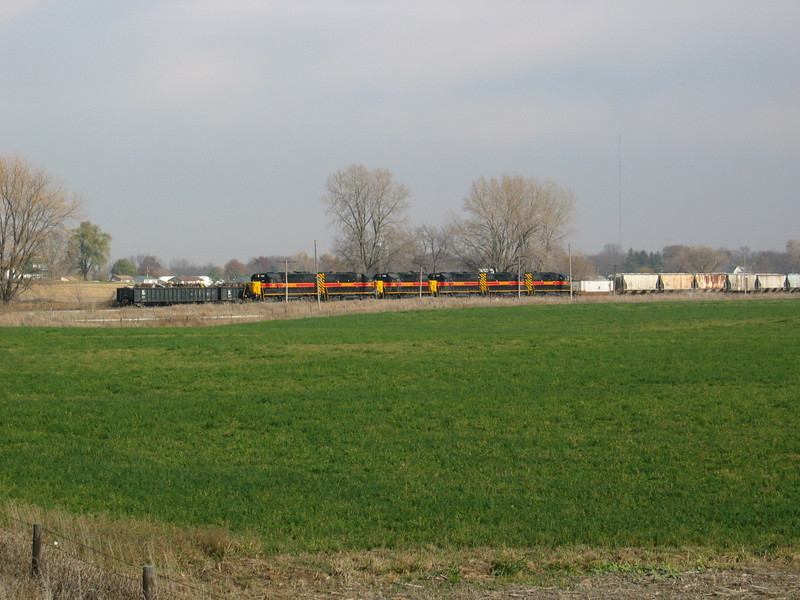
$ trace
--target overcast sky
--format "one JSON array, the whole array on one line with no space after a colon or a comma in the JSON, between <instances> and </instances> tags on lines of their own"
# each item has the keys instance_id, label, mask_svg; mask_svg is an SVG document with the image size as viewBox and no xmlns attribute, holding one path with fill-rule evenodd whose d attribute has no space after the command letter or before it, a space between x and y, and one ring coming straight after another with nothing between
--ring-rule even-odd
<instances>
[{"instance_id":1,"label":"overcast sky","mask_svg":"<svg viewBox=\"0 0 800 600\"><path fill-rule=\"evenodd\" d=\"M411 190L411 223L440 225L458 211L473 179L512 173L556 182L576 193L576 213L570 240L573 250L594 253L621 238L623 247L656 251L670 244L783 250L788 239L800 239L800 1L506 1L353 1L159 0L155 1L3 0L0 6L0 154L18 154L56 176L87 200L86 218L112 235L112 259L148 253L167 263L177 257L200 263L304 252L329 252L332 234L321 201L328 175L353 164L384 168Z\"/></svg>"}]
</instances>

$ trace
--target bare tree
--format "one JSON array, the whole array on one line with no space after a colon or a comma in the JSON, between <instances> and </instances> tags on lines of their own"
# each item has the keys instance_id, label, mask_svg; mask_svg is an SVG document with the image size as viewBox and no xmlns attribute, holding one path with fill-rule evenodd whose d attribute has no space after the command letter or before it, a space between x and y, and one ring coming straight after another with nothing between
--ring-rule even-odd
<instances>
[{"instance_id":1,"label":"bare tree","mask_svg":"<svg viewBox=\"0 0 800 600\"><path fill-rule=\"evenodd\" d=\"M197 271L191 261L183 257L178 257L170 260L169 267L169 273L178 276L187 276L196 275Z\"/></svg>"},{"instance_id":2,"label":"bare tree","mask_svg":"<svg viewBox=\"0 0 800 600\"><path fill-rule=\"evenodd\" d=\"M625 253L620 245L616 243L611 243L603 245L603 250L597 254L589 256L597 272L598 276L603 277L612 276L625 263L626 259Z\"/></svg>"},{"instance_id":3,"label":"bare tree","mask_svg":"<svg viewBox=\"0 0 800 600\"><path fill-rule=\"evenodd\" d=\"M258 257L254 257L249 260L246 266L246 272L253 273L260 273L274 271L278 269L275 257L260 256Z\"/></svg>"},{"instance_id":4,"label":"bare tree","mask_svg":"<svg viewBox=\"0 0 800 600\"><path fill-rule=\"evenodd\" d=\"M0 301L7 304L19 293L29 287L31 280L25 275L37 261L42 260L48 240L51 236L61 231L67 222L79 216L82 201L74 194L67 193L60 182L40 168L33 167L21 157L0 157Z\"/></svg>"},{"instance_id":5,"label":"bare tree","mask_svg":"<svg viewBox=\"0 0 800 600\"><path fill-rule=\"evenodd\" d=\"M403 234L410 192L403 184L393 182L391 173L384 169L367 170L363 165L354 165L328 176L326 192L322 199L331 220L331 225L339 231L334 244L335 252L341 256L350 267L366 273L374 272L380 265L388 263L404 249L405 241Z\"/></svg>"},{"instance_id":6,"label":"bare tree","mask_svg":"<svg viewBox=\"0 0 800 600\"><path fill-rule=\"evenodd\" d=\"M342 271L346 268L343 263L341 258L333 256L332 254L326 253L318 257L318 270L322 272Z\"/></svg>"},{"instance_id":7,"label":"bare tree","mask_svg":"<svg viewBox=\"0 0 800 600\"><path fill-rule=\"evenodd\" d=\"M69 246L70 232L66 226L62 226L54 231L51 235L46 238L44 243L40 252L43 267L50 279L55 279L69 273L72 269L68 250Z\"/></svg>"},{"instance_id":8,"label":"bare tree","mask_svg":"<svg viewBox=\"0 0 800 600\"><path fill-rule=\"evenodd\" d=\"M451 249L453 245L453 238L454 234L452 225L439 226L421 225L414 230L415 246L412 258L412 263L417 266L424 265L428 272L433 273L440 271L448 260L452 260Z\"/></svg>"},{"instance_id":9,"label":"bare tree","mask_svg":"<svg viewBox=\"0 0 800 600\"><path fill-rule=\"evenodd\" d=\"M290 257L289 262L292 271L313 272L315 266L313 257L304 252L300 251Z\"/></svg>"},{"instance_id":10,"label":"bare tree","mask_svg":"<svg viewBox=\"0 0 800 600\"><path fill-rule=\"evenodd\" d=\"M570 219L574 204L574 194L552 182L540 182L536 179L504 174L500 179L492 178L488 180L482 177L471 184L470 191L464 201L464 211L467 216L455 222L457 240L456 251L468 269L491 268L497 271L515 270L519 261L540 265L545 263L553 249L566 233L564 229Z\"/></svg>"},{"instance_id":11,"label":"bare tree","mask_svg":"<svg viewBox=\"0 0 800 600\"><path fill-rule=\"evenodd\" d=\"M729 264L730 260L727 254L723 250L715 249L703 246L685 247L679 253L674 265L678 267L677 271L691 273L712 273L725 269Z\"/></svg>"},{"instance_id":12,"label":"bare tree","mask_svg":"<svg viewBox=\"0 0 800 600\"><path fill-rule=\"evenodd\" d=\"M737 265L746 271L746 272L750 270L750 262L752 258L752 249L748 246L741 246L735 254L735 261Z\"/></svg>"},{"instance_id":13,"label":"bare tree","mask_svg":"<svg viewBox=\"0 0 800 600\"><path fill-rule=\"evenodd\" d=\"M553 252L559 248L563 239L570 231L566 228L572 218L575 202L574 193L559 186L555 182L547 181L542 184L541 205L542 224L538 234L533 237L530 244L533 267L537 270L542 270L553 257Z\"/></svg>"},{"instance_id":14,"label":"bare tree","mask_svg":"<svg viewBox=\"0 0 800 600\"><path fill-rule=\"evenodd\" d=\"M585 254L573 252L571 263L572 263L572 280L595 279L598 275L597 271L592 262ZM569 259L567 259L566 263L562 262L563 269L562 270L563 273L569 273Z\"/></svg>"},{"instance_id":15,"label":"bare tree","mask_svg":"<svg viewBox=\"0 0 800 600\"><path fill-rule=\"evenodd\" d=\"M236 259L232 259L225 264L224 269L225 276L228 281L233 281L244 277L247 272L247 268L245 264Z\"/></svg>"},{"instance_id":16,"label":"bare tree","mask_svg":"<svg viewBox=\"0 0 800 600\"><path fill-rule=\"evenodd\" d=\"M580 280L591 279L598 277L597 269L592 259L582 252L572 249L571 254L568 248L559 247L554 250L552 255L542 267L541 271L555 271L565 275L569 275L571 269L572 279L576 281Z\"/></svg>"},{"instance_id":17,"label":"bare tree","mask_svg":"<svg viewBox=\"0 0 800 600\"><path fill-rule=\"evenodd\" d=\"M128 259L137 266L139 275L150 277L159 277L165 273L163 265L157 257L150 255L139 254Z\"/></svg>"},{"instance_id":18,"label":"bare tree","mask_svg":"<svg viewBox=\"0 0 800 600\"><path fill-rule=\"evenodd\" d=\"M689 246L683 245L668 245L663 248L661 253L662 263L662 267L665 272L682 272L686 270L686 266L684 258L685 254L689 250Z\"/></svg>"}]
</instances>

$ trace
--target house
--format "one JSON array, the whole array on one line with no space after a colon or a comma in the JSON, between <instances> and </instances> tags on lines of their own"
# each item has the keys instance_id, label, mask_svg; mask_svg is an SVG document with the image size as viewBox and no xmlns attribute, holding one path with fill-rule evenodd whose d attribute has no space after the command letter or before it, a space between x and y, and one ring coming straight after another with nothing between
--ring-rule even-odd
<instances>
[{"instance_id":1,"label":"house","mask_svg":"<svg viewBox=\"0 0 800 600\"><path fill-rule=\"evenodd\" d=\"M162 283L159 279L152 276L138 276L134 278L134 283L140 285L161 285Z\"/></svg>"},{"instance_id":2,"label":"house","mask_svg":"<svg viewBox=\"0 0 800 600\"><path fill-rule=\"evenodd\" d=\"M128 275L123 275L113 274L109 276L109 281L113 282L117 282L129 284L134 284L134 277Z\"/></svg>"}]
</instances>

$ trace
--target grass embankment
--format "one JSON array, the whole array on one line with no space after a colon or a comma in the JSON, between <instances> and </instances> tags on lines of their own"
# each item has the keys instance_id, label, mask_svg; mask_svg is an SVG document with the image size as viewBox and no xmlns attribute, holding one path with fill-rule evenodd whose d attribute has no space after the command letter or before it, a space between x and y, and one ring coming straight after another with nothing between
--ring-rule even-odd
<instances>
[{"instance_id":1,"label":"grass embankment","mask_svg":"<svg viewBox=\"0 0 800 600\"><path fill-rule=\"evenodd\" d=\"M714 553L796 553L800 539L800 414L796 390L800 387L800 314L795 300L765 300L757 302L644 303L498 307L358 315L194 329L2 329L0 336L4 375L0 384L0 498L79 513L95 513L187 526L213 526L256 540L265 553L336 552L384 548L400 552L434 548L542 548L565 547L662 549L699 546Z\"/></svg>"},{"instance_id":2,"label":"grass embankment","mask_svg":"<svg viewBox=\"0 0 800 600\"><path fill-rule=\"evenodd\" d=\"M116 296L116 289L125 285L117 282L75 281L66 282L48 281L34 282L31 287L21 294L18 301L23 302L42 302L53 301L70 302L109 301Z\"/></svg>"}]
</instances>

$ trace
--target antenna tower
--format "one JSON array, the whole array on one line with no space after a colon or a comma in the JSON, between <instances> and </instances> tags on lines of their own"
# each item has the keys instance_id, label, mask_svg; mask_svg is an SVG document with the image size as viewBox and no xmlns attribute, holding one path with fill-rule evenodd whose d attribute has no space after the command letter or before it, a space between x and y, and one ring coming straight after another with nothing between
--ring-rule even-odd
<instances>
[{"instance_id":1,"label":"antenna tower","mask_svg":"<svg viewBox=\"0 0 800 600\"><path fill-rule=\"evenodd\" d=\"M621 133L618 138L618 202L619 224L619 249L621 253L623 249L622 244L622 186L621 182L622 172L621 149Z\"/></svg>"}]
</instances>

